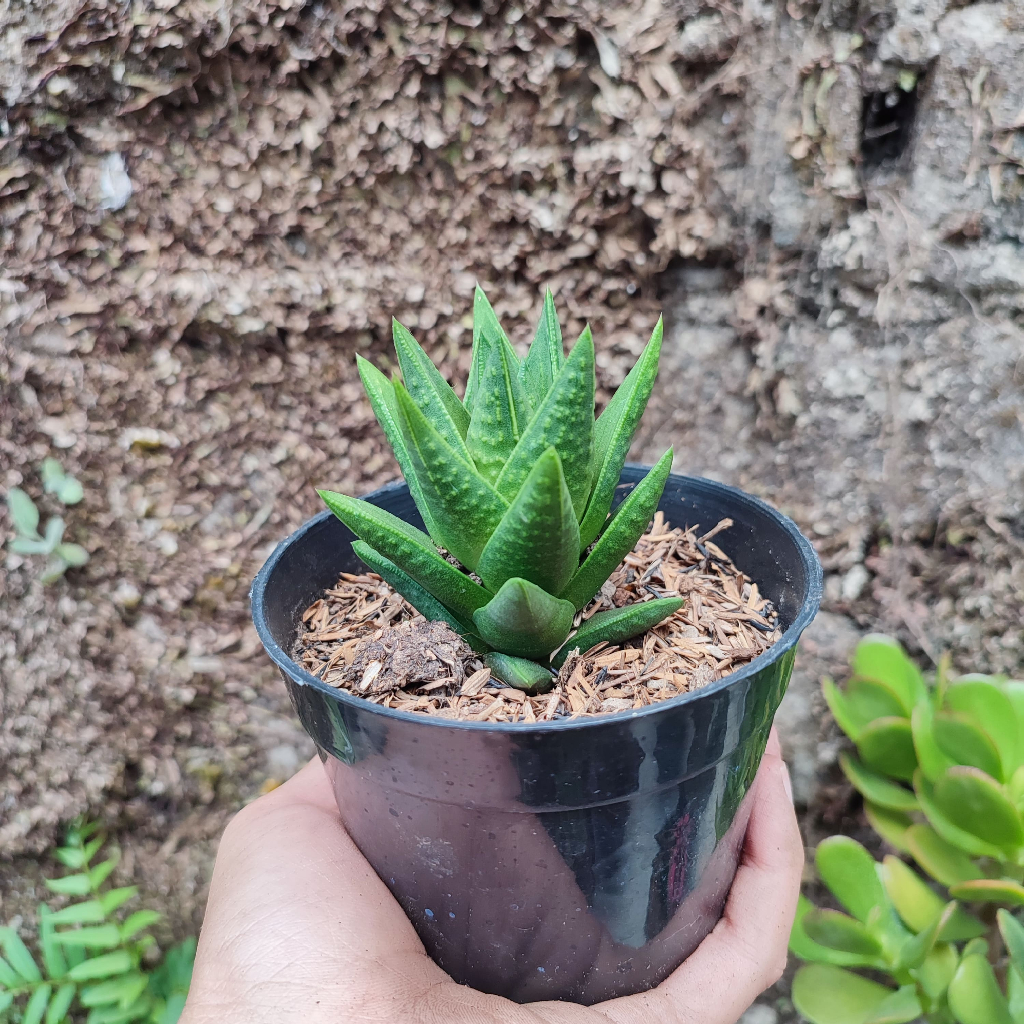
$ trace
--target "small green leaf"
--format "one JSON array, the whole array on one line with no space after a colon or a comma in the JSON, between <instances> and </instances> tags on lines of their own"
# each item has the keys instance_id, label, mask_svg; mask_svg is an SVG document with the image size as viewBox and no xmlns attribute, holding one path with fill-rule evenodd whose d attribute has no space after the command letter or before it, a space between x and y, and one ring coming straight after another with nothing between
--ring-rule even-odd
<instances>
[{"instance_id":1,"label":"small green leaf","mask_svg":"<svg viewBox=\"0 0 1024 1024\"><path fill-rule=\"evenodd\" d=\"M57 932L54 938L65 946L78 946L90 949L111 949L119 944L121 937L117 924L109 924L82 927L71 931Z\"/></svg>"},{"instance_id":2,"label":"small green leaf","mask_svg":"<svg viewBox=\"0 0 1024 1024\"><path fill-rule=\"evenodd\" d=\"M70 980L81 982L102 979L125 973L132 969L133 964L129 953L124 950L117 950L94 958L88 959L70 969L68 976Z\"/></svg>"},{"instance_id":3,"label":"small green leaf","mask_svg":"<svg viewBox=\"0 0 1024 1024\"><path fill-rule=\"evenodd\" d=\"M58 911L52 912L49 919L53 925L89 924L102 923L105 919L106 915L102 906L98 900L90 900L70 905Z\"/></svg>"},{"instance_id":4,"label":"small green leaf","mask_svg":"<svg viewBox=\"0 0 1024 1024\"><path fill-rule=\"evenodd\" d=\"M880 773L902 780L912 780L917 765L910 720L900 717L888 716L875 719L860 730L856 741L859 755L868 767Z\"/></svg>"},{"instance_id":5,"label":"small green leaf","mask_svg":"<svg viewBox=\"0 0 1024 1024\"><path fill-rule=\"evenodd\" d=\"M594 436L594 483L588 505L580 527L582 548L586 548L599 534L604 527L611 504L632 439L646 406L656 378L663 335L663 319L659 318L651 338L641 355L596 422Z\"/></svg>"},{"instance_id":6,"label":"small green leaf","mask_svg":"<svg viewBox=\"0 0 1024 1024\"><path fill-rule=\"evenodd\" d=\"M849 704L845 694L830 677L822 677L822 693L832 715L843 732L856 743L862 729L868 722L859 718L854 707Z\"/></svg>"},{"instance_id":7,"label":"small green leaf","mask_svg":"<svg viewBox=\"0 0 1024 1024\"><path fill-rule=\"evenodd\" d=\"M1014 1024L1005 999L1000 990L992 968L984 956L977 954L964 956L949 986L947 995L950 1009L960 1024Z\"/></svg>"},{"instance_id":8,"label":"small green leaf","mask_svg":"<svg viewBox=\"0 0 1024 1024\"><path fill-rule=\"evenodd\" d=\"M104 893L99 896L99 901L105 914L110 914L117 909L133 898L138 894L138 887L134 886L127 886L112 889Z\"/></svg>"},{"instance_id":9,"label":"small green leaf","mask_svg":"<svg viewBox=\"0 0 1024 1024\"><path fill-rule=\"evenodd\" d=\"M908 970L920 967L931 952L942 934L947 930L957 909L956 901L951 901L941 907L939 913L931 923L912 938L902 944L896 961L897 970Z\"/></svg>"},{"instance_id":10,"label":"small green leaf","mask_svg":"<svg viewBox=\"0 0 1024 1024\"><path fill-rule=\"evenodd\" d=\"M964 881L981 878L982 873L962 849L945 840L929 825L915 824L908 829L906 838L909 851L920 866L935 880L948 887Z\"/></svg>"},{"instance_id":11,"label":"small green leaf","mask_svg":"<svg viewBox=\"0 0 1024 1024\"><path fill-rule=\"evenodd\" d=\"M55 915L44 903L39 906L39 918L40 922L39 941L43 959L43 963L47 976L52 980L61 978L66 974L68 967L62 948L56 938L54 927L54 919Z\"/></svg>"},{"instance_id":12,"label":"small green leaf","mask_svg":"<svg viewBox=\"0 0 1024 1024\"><path fill-rule=\"evenodd\" d=\"M896 857L886 856L880 869L880 874L887 893L901 918L913 932L925 932L944 912L944 901L912 869ZM963 941L985 934L986 928L981 921L957 907L937 934L937 941L948 942Z\"/></svg>"},{"instance_id":13,"label":"small green leaf","mask_svg":"<svg viewBox=\"0 0 1024 1024\"><path fill-rule=\"evenodd\" d=\"M558 454L554 448L549 448L539 459L481 553L476 571L489 589L496 592L508 578L517 577L526 579L552 594L558 594L568 583L578 566L580 546L578 525ZM484 400L482 395L473 415L481 408Z\"/></svg>"},{"instance_id":14,"label":"small green leaf","mask_svg":"<svg viewBox=\"0 0 1024 1024\"><path fill-rule=\"evenodd\" d=\"M56 493L65 478L65 473L61 464L56 458L47 457L40 466L40 474L43 484L45 493Z\"/></svg>"},{"instance_id":15,"label":"small green leaf","mask_svg":"<svg viewBox=\"0 0 1024 1024\"><path fill-rule=\"evenodd\" d=\"M955 947L948 943L939 943L929 953L922 964L911 973L927 997L932 1000L941 1000L959 964L959 957Z\"/></svg>"},{"instance_id":16,"label":"small green leaf","mask_svg":"<svg viewBox=\"0 0 1024 1024\"><path fill-rule=\"evenodd\" d=\"M44 540L34 539L21 536L15 536L8 543L9 550L17 554L24 555L45 554L50 552L50 545Z\"/></svg>"},{"instance_id":17,"label":"small green leaf","mask_svg":"<svg viewBox=\"0 0 1024 1024\"><path fill-rule=\"evenodd\" d=\"M946 702L951 710L962 715L983 731L996 747L1004 774L1004 780L1020 762L1020 739L1014 708L1009 698L995 682L985 677L963 678L951 684L946 691Z\"/></svg>"},{"instance_id":18,"label":"small green leaf","mask_svg":"<svg viewBox=\"0 0 1024 1024\"><path fill-rule=\"evenodd\" d=\"M916 993L915 986L906 984L885 999L864 1024L909 1024L919 1018L922 1012L922 1007Z\"/></svg>"},{"instance_id":19,"label":"small green leaf","mask_svg":"<svg viewBox=\"0 0 1024 1024\"><path fill-rule=\"evenodd\" d=\"M67 563L58 557L53 557L47 564L44 570L40 575L40 580L45 586L54 583L63 577L68 567Z\"/></svg>"},{"instance_id":20,"label":"small green leaf","mask_svg":"<svg viewBox=\"0 0 1024 1024\"><path fill-rule=\"evenodd\" d=\"M914 745L920 767L926 779L933 782L943 775L945 771L956 763L939 747L934 734L934 710L930 701L921 701L915 708L911 718Z\"/></svg>"},{"instance_id":21,"label":"small green leaf","mask_svg":"<svg viewBox=\"0 0 1024 1024\"><path fill-rule=\"evenodd\" d=\"M495 483L496 490L507 500L511 501L519 491L538 458L551 446L558 452L577 518L582 518L590 492L591 483L594 422L594 345L588 326L579 338L543 403L535 412Z\"/></svg>"},{"instance_id":22,"label":"small green leaf","mask_svg":"<svg viewBox=\"0 0 1024 1024\"><path fill-rule=\"evenodd\" d=\"M861 922L866 922L872 910L886 903L886 896L879 878L875 860L862 845L849 837L838 835L824 840L818 846L815 855L815 863L820 877L843 907Z\"/></svg>"},{"instance_id":23,"label":"small green leaf","mask_svg":"<svg viewBox=\"0 0 1024 1024\"><path fill-rule=\"evenodd\" d=\"M445 621L456 633L460 634L478 654L490 650L469 625L449 610L407 574L361 539L352 543L352 550L370 569L378 574L400 594L430 622Z\"/></svg>"},{"instance_id":24,"label":"small green leaf","mask_svg":"<svg viewBox=\"0 0 1024 1024\"><path fill-rule=\"evenodd\" d=\"M990 736L966 716L955 712L937 712L934 717L933 731L938 747L958 765L972 766L999 780L1003 781L1003 766L998 750Z\"/></svg>"},{"instance_id":25,"label":"small green leaf","mask_svg":"<svg viewBox=\"0 0 1024 1024\"><path fill-rule=\"evenodd\" d=\"M865 727L877 718L890 717L909 718L897 693L885 683L874 680L855 677L848 681L845 688L846 698L861 726Z\"/></svg>"},{"instance_id":26,"label":"small green leaf","mask_svg":"<svg viewBox=\"0 0 1024 1024\"><path fill-rule=\"evenodd\" d=\"M477 284L474 294L472 360L470 372L463 401L464 407L472 413L481 382L480 378L490 350L490 346L496 344L506 347L511 357L511 365L517 365L518 361L507 337L489 301L481 288Z\"/></svg>"},{"instance_id":27,"label":"small green leaf","mask_svg":"<svg viewBox=\"0 0 1024 1024\"><path fill-rule=\"evenodd\" d=\"M520 364L519 377L533 408L539 408L551 387L565 361L561 331L551 292L549 288L545 293L542 314L533 340L525 360Z\"/></svg>"},{"instance_id":28,"label":"small green leaf","mask_svg":"<svg viewBox=\"0 0 1024 1024\"><path fill-rule=\"evenodd\" d=\"M612 520L560 596L572 602L577 610L583 609L590 601L647 529L660 501L672 465L673 453L671 447L622 502Z\"/></svg>"},{"instance_id":29,"label":"small green leaf","mask_svg":"<svg viewBox=\"0 0 1024 1024\"><path fill-rule=\"evenodd\" d=\"M1024 925L1007 910L1000 907L997 911L997 923L1009 956L1016 969L1024 975Z\"/></svg>"},{"instance_id":30,"label":"small green leaf","mask_svg":"<svg viewBox=\"0 0 1024 1024\"><path fill-rule=\"evenodd\" d=\"M827 965L812 964L799 969L794 978L792 988L792 1000L798 1012L814 1024L867 1024L895 991L844 969Z\"/></svg>"},{"instance_id":31,"label":"small green leaf","mask_svg":"<svg viewBox=\"0 0 1024 1024\"><path fill-rule=\"evenodd\" d=\"M473 611L491 601L491 595L438 553L431 538L393 515L367 502L323 489L318 492L331 511L356 535L411 577L458 617L471 618Z\"/></svg>"},{"instance_id":32,"label":"small green leaf","mask_svg":"<svg viewBox=\"0 0 1024 1024\"><path fill-rule=\"evenodd\" d=\"M1024 976L1016 967L1008 966L1006 976L1006 991L1009 1010L1016 1024L1024 1023Z\"/></svg>"},{"instance_id":33,"label":"small green leaf","mask_svg":"<svg viewBox=\"0 0 1024 1024\"><path fill-rule=\"evenodd\" d=\"M113 855L99 864L93 867L89 871L89 876L91 885L93 889L98 888L110 875L120 860L120 851L115 851Z\"/></svg>"},{"instance_id":34,"label":"small green leaf","mask_svg":"<svg viewBox=\"0 0 1024 1024\"><path fill-rule=\"evenodd\" d=\"M53 853L53 856L64 865L74 870L80 870L85 866L86 860L84 850L80 847L64 847L56 849Z\"/></svg>"},{"instance_id":35,"label":"small green leaf","mask_svg":"<svg viewBox=\"0 0 1024 1024\"><path fill-rule=\"evenodd\" d=\"M25 491L17 487L13 487L8 490L6 501L12 521L17 531L24 536L34 539L38 538L39 513L35 504Z\"/></svg>"},{"instance_id":36,"label":"small green leaf","mask_svg":"<svg viewBox=\"0 0 1024 1024\"><path fill-rule=\"evenodd\" d=\"M915 776L915 789L922 809L929 823L941 837L972 856L985 856L1000 860L1005 857L1004 851L999 847L983 839L971 831L965 830L950 820L941 808L935 803L933 786L918 772Z\"/></svg>"},{"instance_id":37,"label":"small green leaf","mask_svg":"<svg viewBox=\"0 0 1024 1024\"><path fill-rule=\"evenodd\" d=\"M2 1019L4 1012L13 1004L15 997L13 993L1 990L0 991L0 1019Z\"/></svg>"},{"instance_id":38,"label":"small green leaf","mask_svg":"<svg viewBox=\"0 0 1024 1024\"><path fill-rule=\"evenodd\" d=\"M80 993L80 1000L83 1006L88 1008L111 1005L116 1005L123 1009L132 1004L145 989L148 980L144 975L132 972L83 988Z\"/></svg>"},{"instance_id":39,"label":"small green leaf","mask_svg":"<svg viewBox=\"0 0 1024 1024\"><path fill-rule=\"evenodd\" d=\"M0 957L0 988L4 987L8 988L19 987L22 983L19 975L13 971L13 970L3 957Z\"/></svg>"},{"instance_id":40,"label":"small green leaf","mask_svg":"<svg viewBox=\"0 0 1024 1024\"><path fill-rule=\"evenodd\" d=\"M22 1024L42 1024L43 1018L52 993L52 986L47 983L34 990L27 1003L22 1018Z\"/></svg>"},{"instance_id":41,"label":"small green leaf","mask_svg":"<svg viewBox=\"0 0 1024 1024\"><path fill-rule=\"evenodd\" d=\"M547 658L565 639L571 629L575 610L569 602L554 597L528 581L513 577L505 582L491 601L473 613L473 621L481 638L499 652L526 658Z\"/></svg>"},{"instance_id":42,"label":"small green leaf","mask_svg":"<svg viewBox=\"0 0 1024 1024\"><path fill-rule=\"evenodd\" d=\"M85 565L89 560L90 556L87 550L80 545L72 543L63 543L58 545L55 551L56 555L71 567L80 567Z\"/></svg>"},{"instance_id":43,"label":"small green leaf","mask_svg":"<svg viewBox=\"0 0 1024 1024\"><path fill-rule=\"evenodd\" d=\"M906 812L918 810L918 802L913 792L866 768L855 758L843 752L840 756L840 762L843 772L854 787L867 800L878 806L893 810Z\"/></svg>"},{"instance_id":44,"label":"small green leaf","mask_svg":"<svg viewBox=\"0 0 1024 1024\"><path fill-rule=\"evenodd\" d=\"M63 1024L77 992L77 985L68 982L57 989L47 1010L44 1024Z\"/></svg>"},{"instance_id":45,"label":"small green leaf","mask_svg":"<svg viewBox=\"0 0 1024 1024\"><path fill-rule=\"evenodd\" d=\"M44 539L49 546L50 550L55 550L60 543L65 531L65 521L59 516L53 516L47 522L44 534Z\"/></svg>"},{"instance_id":46,"label":"small green leaf","mask_svg":"<svg viewBox=\"0 0 1024 1024\"><path fill-rule=\"evenodd\" d=\"M28 982L42 982L42 975L36 963L27 947L18 934L11 927L0 927L0 946L11 968L22 978Z\"/></svg>"},{"instance_id":47,"label":"small green leaf","mask_svg":"<svg viewBox=\"0 0 1024 1024\"><path fill-rule=\"evenodd\" d=\"M478 474L475 468L450 447L423 415L401 384L395 384L395 390L401 425L412 463L435 527L435 538L464 565L474 570L484 545L508 508L508 502ZM389 557L390 553L368 538L362 538ZM399 561L395 562L403 568L408 568Z\"/></svg>"},{"instance_id":48,"label":"small green leaf","mask_svg":"<svg viewBox=\"0 0 1024 1024\"><path fill-rule=\"evenodd\" d=\"M532 695L537 695L549 692L554 686L555 678L549 668L536 662L499 653L493 652L485 655L484 662L491 670L494 677L510 686Z\"/></svg>"},{"instance_id":49,"label":"small green leaf","mask_svg":"<svg viewBox=\"0 0 1024 1024\"><path fill-rule=\"evenodd\" d=\"M820 944L811 939L804 927L804 920L807 914L816 910L813 904L800 894L789 942L789 950L796 956L806 961L844 967L881 967L882 963L877 956L856 954L834 949Z\"/></svg>"},{"instance_id":50,"label":"small green leaf","mask_svg":"<svg viewBox=\"0 0 1024 1024\"><path fill-rule=\"evenodd\" d=\"M907 833L912 824L912 820L906 813L881 807L866 800L864 804L864 812L870 826L891 846L900 852L908 853Z\"/></svg>"},{"instance_id":51,"label":"small green leaf","mask_svg":"<svg viewBox=\"0 0 1024 1024\"><path fill-rule=\"evenodd\" d=\"M881 958L883 950L881 944L861 922L841 912L825 909L815 909L807 913L803 920L803 926L806 933L814 942L832 949L868 958Z\"/></svg>"},{"instance_id":52,"label":"small green leaf","mask_svg":"<svg viewBox=\"0 0 1024 1024\"><path fill-rule=\"evenodd\" d=\"M112 1006L96 1007L91 1009L86 1020L86 1024L129 1024L133 1021L140 1020L148 1015L152 1007L151 1001L143 997L130 1007L123 1009L119 1006Z\"/></svg>"},{"instance_id":53,"label":"small green leaf","mask_svg":"<svg viewBox=\"0 0 1024 1024\"><path fill-rule=\"evenodd\" d=\"M892 638L879 634L869 634L857 646L851 663L855 675L882 682L898 695L905 715L909 717L917 703L926 698L927 692L920 671L912 660L908 658L899 643Z\"/></svg>"},{"instance_id":54,"label":"small green leaf","mask_svg":"<svg viewBox=\"0 0 1024 1024\"><path fill-rule=\"evenodd\" d=\"M160 913L150 910L139 910L128 916L120 927L120 937L122 941L127 941L135 936L140 932L150 927L163 918Z\"/></svg>"},{"instance_id":55,"label":"small green leaf","mask_svg":"<svg viewBox=\"0 0 1024 1024\"><path fill-rule=\"evenodd\" d=\"M78 504L84 498L84 489L81 483L73 477L66 475L55 493L59 501L66 506L72 506Z\"/></svg>"},{"instance_id":56,"label":"small green leaf","mask_svg":"<svg viewBox=\"0 0 1024 1024\"><path fill-rule=\"evenodd\" d=\"M1024 822L1002 787L992 778L977 768L966 766L957 766L950 769L934 786L934 803L946 818L956 826L1005 851L1010 855L1015 855L1024 843Z\"/></svg>"},{"instance_id":57,"label":"small green leaf","mask_svg":"<svg viewBox=\"0 0 1024 1024\"><path fill-rule=\"evenodd\" d=\"M950 894L956 898L966 902L997 903L1014 907L1024 907L1024 885L1011 879L1003 878L999 879L981 879L960 883L950 887Z\"/></svg>"},{"instance_id":58,"label":"small green leaf","mask_svg":"<svg viewBox=\"0 0 1024 1024\"><path fill-rule=\"evenodd\" d=\"M571 650L578 649L581 654L600 643L616 644L642 634L673 614L683 605L683 598L661 598L597 613L583 623L575 634L568 639L552 658L552 664L559 668Z\"/></svg>"}]
</instances>

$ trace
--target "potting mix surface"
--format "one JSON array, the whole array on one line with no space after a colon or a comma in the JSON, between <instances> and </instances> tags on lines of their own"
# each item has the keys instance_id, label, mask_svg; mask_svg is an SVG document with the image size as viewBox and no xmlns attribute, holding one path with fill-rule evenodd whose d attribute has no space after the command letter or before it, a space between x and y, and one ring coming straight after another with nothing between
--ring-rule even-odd
<instances>
[{"instance_id":1,"label":"potting mix surface","mask_svg":"<svg viewBox=\"0 0 1024 1024\"><path fill-rule=\"evenodd\" d=\"M701 536L697 526L672 529L658 511L650 528L577 619L577 624L600 611L661 597L682 596L685 602L677 612L646 633L620 645L601 644L588 651L569 655L559 671L554 686L548 693L532 697L493 678L477 654L443 622L428 622L377 574L342 574L337 584L306 609L293 655L302 667L322 681L384 706L440 717L479 721L531 722L614 713L642 707L710 684L767 651L782 635L773 603L761 596L756 582L742 574L712 539L733 524L727 518Z\"/></svg>"}]
</instances>

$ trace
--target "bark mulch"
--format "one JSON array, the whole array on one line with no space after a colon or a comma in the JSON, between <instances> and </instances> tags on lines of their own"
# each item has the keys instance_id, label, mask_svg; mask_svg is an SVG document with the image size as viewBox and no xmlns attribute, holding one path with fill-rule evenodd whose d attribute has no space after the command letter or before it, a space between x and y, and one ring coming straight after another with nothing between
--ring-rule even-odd
<instances>
[{"instance_id":1,"label":"bark mulch","mask_svg":"<svg viewBox=\"0 0 1024 1024\"><path fill-rule=\"evenodd\" d=\"M781 635L776 609L711 539L732 525L728 518L700 536L697 527L671 528L659 511L651 527L579 617L577 624L602 610L675 594L686 598L682 609L647 633L621 645L600 645L586 652L569 654L550 693L532 697L495 679L468 645L444 623L429 623L374 573L340 575L339 582L306 610L295 651L296 660L317 678L387 707L460 720L530 722L613 713L639 708L710 684L768 650Z\"/></svg>"}]
</instances>

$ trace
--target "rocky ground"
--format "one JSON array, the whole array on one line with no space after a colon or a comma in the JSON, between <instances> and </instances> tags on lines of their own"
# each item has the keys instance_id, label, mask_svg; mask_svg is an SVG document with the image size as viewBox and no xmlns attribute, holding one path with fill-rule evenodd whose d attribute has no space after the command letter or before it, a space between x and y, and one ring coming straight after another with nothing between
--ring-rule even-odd
<instances>
[{"instance_id":1,"label":"rocky ground","mask_svg":"<svg viewBox=\"0 0 1024 1024\"><path fill-rule=\"evenodd\" d=\"M590 319L598 342L601 394L616 386L663 308L668 328L662 375L634 454L649 461L674 443L677 471L714 476L764 496L797 518L827 567L826 608L808 635L780 717L809 844L831 831L863 827L834 766L838 740L816 693L822 672L839 673L857 636L870 628L894 632L926 663L948 649L961 670L1021 672L1024 593L1024 176L1024 11L1019 4L896 0L508 3L182 1L124 7L114 0L60 1L0 13L0 86L6 111L0 134L0 489L19 484L39 498L38 464L53 453L85 484L85 500L67 513L70 537L90 549L91 563L44 589L36 561L7 553L0 567L0 918L22 915L39 897L40 861L64 821L84 811L101 816L126 853L120 875L138 881L168 915L166 938L198 928L216 837L235 808L289 774L311 753L248 623L246 586L272 545L317 509L316 484L360 493L395 473L353 371L356 350L387 366L387 317L397 314L457 378L466 371L472 283L484 281L518 344L527 342L543 285L551 285L571 331ZM751 1011L747 1024L791 1019L782 988Z\"/></svg>"}]
</instances>

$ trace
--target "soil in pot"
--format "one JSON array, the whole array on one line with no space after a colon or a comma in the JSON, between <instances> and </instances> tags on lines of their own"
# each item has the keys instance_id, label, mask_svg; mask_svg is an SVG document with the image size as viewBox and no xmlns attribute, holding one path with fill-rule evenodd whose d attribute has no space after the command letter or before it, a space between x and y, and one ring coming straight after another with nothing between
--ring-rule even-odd
<instances>
[{"instance_id":1,"label":"soil in pot","mask_svg":"<svg viewBox=\"0 0 1024 1024\"><path fill-rule=\"evenodd\" d=\"M711 539L732 525L728 518L701 535L697 526L672 528L659 510L651 526L579 618L583 621L599 611L660 597L682 596L684 606L649 632L620 645L602 645L565 659L551 692L533 697L496 680L466 643L444 623L427 623L404 599L374 573L342 574L336 585L306 609L293 657L320 680L387 707L441 717L480 721L530 722L614 713L642 707L710 684L767 651L782 634L775 608Z\"/></svg>"}]
</instances>

